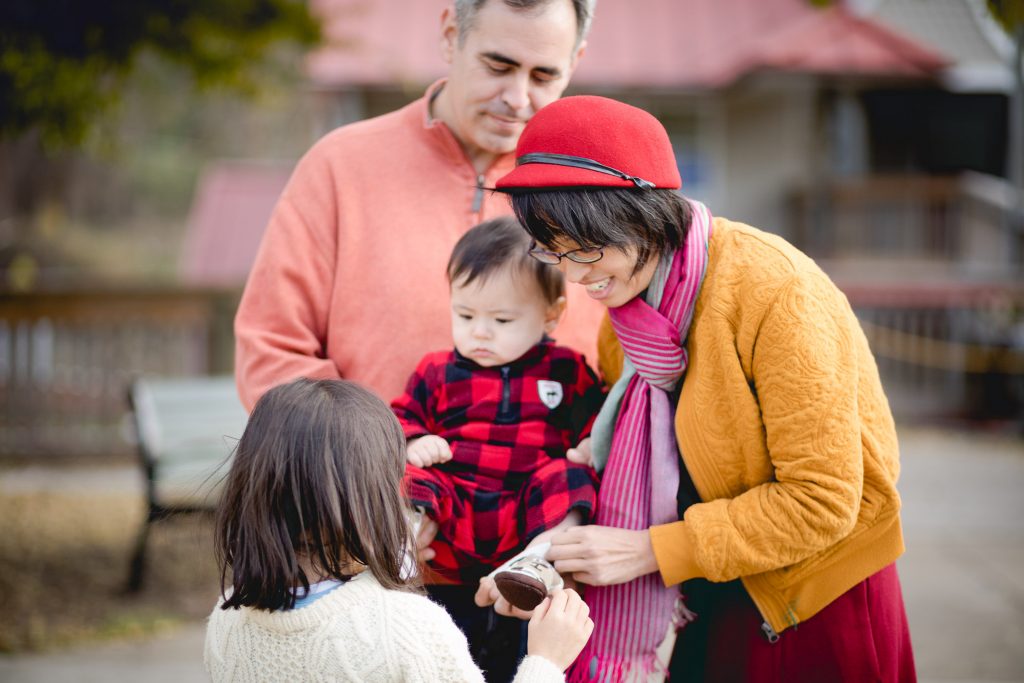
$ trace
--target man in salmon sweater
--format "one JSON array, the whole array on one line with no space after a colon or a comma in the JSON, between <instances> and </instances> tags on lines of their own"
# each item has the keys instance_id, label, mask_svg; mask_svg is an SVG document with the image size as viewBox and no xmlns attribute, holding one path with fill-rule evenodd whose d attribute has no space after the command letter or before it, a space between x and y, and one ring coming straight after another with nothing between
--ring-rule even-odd
<instances>
[{"instance_id":1,"label":"man in salmon sweater","mask_svg":"<svg viewBox=\"0 0 1024 683\"><path fill-rule=\"evenodd\" d=\"M448 77L430 86L424 97L395 112L339 128L321 139L299 162L271 217L235 319L237 384L243 403L250 408L267 389L298 377L351 379L367 385L387 401L400 394L411 371L426 352L452 345L445 266L453 245L472 225L511 212L507 198L484 190L513 168L513 152L523 126L537 110L561 96L583 52L594 0L458 0L441 15L441 51L450 68ZM574 286L556 341L581 351L593 362L601 308Z\"/></svg>"},{"instance_id":2,"label":"man in salmon sweater","mask_svg":"<svg viewBox=\"0 0 1024 683\"><path fill-rule=\"evenodd\" d=\"M512 212L507 198L484 190L514 167L513 152L523 127L538 109L560 97L582 54L594 0L457 0L441 15L441 52L450 67L448 77L430 86L424 97L397 111L337 129L316 143L298 164L271 217L235 320L237 385L243 402L249 409L267 389L299 377L352 379L369 387L387 401L399 395L420 358L431 351L452 346L446 265L455 242L475 224ZM520 624L474 605L475 585L431 586L431 597L445 605L465 633L485 634L473 640L474 655L490 681L510 680L519 654ZM581 287L571 287L566 314L555 335L557 342L583 352L591 362L596 357L596 335L604 307L589 299Z\"/></svg>"}]
</instances>

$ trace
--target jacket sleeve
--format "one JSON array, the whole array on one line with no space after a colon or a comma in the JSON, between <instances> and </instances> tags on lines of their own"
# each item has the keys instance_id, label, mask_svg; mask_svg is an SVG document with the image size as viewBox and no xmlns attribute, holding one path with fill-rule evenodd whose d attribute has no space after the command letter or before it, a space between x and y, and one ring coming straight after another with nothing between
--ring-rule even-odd
<instances>
[{"instance_id":1,"label":"jacket sleeve","mask_svg":"<svg viewBox=\"0 0 1024 683\"><path fill-rule=\"evenodd\" d=\"M621 375L624 362L624 352L617 338L609 316L606 314L601 323L598 334L598 366L603 382L607 387L611 387Z\"/></svg>"},{"instance_id":2,"label":"jacket sleeve","mask_svg":"<svg viewBox=\"0 0 1024 683\"><path fill-rule=\"evenodd\" d=\"M243 294L235 320L236 352L236 381L243 404L250 410L261 395L271 387L300 377L319 378L339 378L337 367L326 355L326 346L329 308L335 275L338 236L336 195L330 170L315 146L300 162L272 214Z\"/></svg>"},{"instance_id":3,"label":"jacket sleeve","mask_svg":"<svg viewBox=\"0 0 1024 683\"><path fill-rule=\"evenodd\" d=\"M751 360L753 382L762 417L768 454L773 474L772 480L736 495L693 505L687 511L679 533L691 533L696 562L710 580L723 581L789 566L835 544L853 530L859 511L864 473L857 396L858 385L857 322L845 298L823 274L805 271L795 274L778 289L758 329Z\"/></svg>"},{"instance_id":4,"label":"jacket sleeve","mask_svg":"<svg viewBox=\"0 0 1024 683\"><path fill-rule=\"evenodd\" d=\"M428 355L422 359L408 380L404 393L392 401L391 407L401 424L407 440L434 433L436 412L435 384L436 367Z\"/></svg>"}]
</instances>

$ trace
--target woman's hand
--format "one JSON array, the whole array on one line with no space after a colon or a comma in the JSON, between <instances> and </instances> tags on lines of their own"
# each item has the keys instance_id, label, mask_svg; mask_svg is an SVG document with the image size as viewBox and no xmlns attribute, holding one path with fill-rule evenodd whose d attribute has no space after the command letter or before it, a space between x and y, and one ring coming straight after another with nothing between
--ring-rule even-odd
<instances>
[{"instance_id":1,"label":"woman's hand","mask_svg":"<svg viewBox=\"0 0 1024 683\"><path fill-rule=\"evenodd\" d=\"M435 464L447 462L453 458L451 448L447 441L438 435L426 435L410 441L407 447L407 462L421 468L427 468Z\"/></svg>"},{"instance_id":2,"label":"woman's hand","mask_svg":"<svg viewBox=\"0 0 1024 683\"><path fill-rule=\"evenodd\" d=\"M648 530L629 530L612 527L590 525L570 528L551 537L551 546L545 557L552 562L559 573L572 575L575 580L588 585L613 585L628 582L638 577L659 570Z\"/></svg>"},{"instance_id":3,"label":"woman's hand","mask_svg":"<svg viewBox=\"0 0 1024 683\"><path fill-rule=\"evenodd\" d=\"M573 589L561 589L555 591L535 608L528 627L528 639L527 654L544 657L564 671L578 656L592 633L594 625L589 616L589 608Z\"/></svg>"}]
</instances>

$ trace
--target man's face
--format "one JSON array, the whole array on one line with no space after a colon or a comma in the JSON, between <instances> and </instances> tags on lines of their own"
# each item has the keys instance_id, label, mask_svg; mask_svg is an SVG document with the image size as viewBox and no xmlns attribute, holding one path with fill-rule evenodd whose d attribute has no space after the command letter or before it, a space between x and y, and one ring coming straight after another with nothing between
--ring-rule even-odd
<instances>
[{"instance_id":1,"label":"man's face","mask_svg":"<svg viewBox=\"0 0 1024 683\"><path fill-rule=\"evenodd\" d=\"M473 160L512 152L526 123L536 111L561 96L584 48L575 48L576 32L576 15L569 0L554 0L538 8L522 11L511 9L500 0L489 0L477 12L461 45L453 11L446 12L443 21L443 55L450 65L449 77L441 96L447 98L444 119Z\"/></svg>"}]
</instances>

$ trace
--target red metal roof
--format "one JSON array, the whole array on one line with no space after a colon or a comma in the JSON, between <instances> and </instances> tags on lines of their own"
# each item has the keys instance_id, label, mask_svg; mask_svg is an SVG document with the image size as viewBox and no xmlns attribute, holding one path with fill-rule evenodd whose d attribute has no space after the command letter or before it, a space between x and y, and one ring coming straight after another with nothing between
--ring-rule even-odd
<instances>
[{"instance_id":1,"label":"red metal roof","mask_svg":"<svg viewBox=\"0 0 1024 683\"><path fill-rule=\"evenodd\" d=\"M712 87L730 82L736 77L736 66L757 40L813 11L804 0L647 0L638 3L627 0L599 0L586 54L577 73L575 83L627 87Z\"/></svg>"},{"instance_id":2,"label":"red metal roof","mask_svg":"<svg viewBox=\"0 0 1024 683\"><path fill-rule=\"evenodd\" d=\"M322 30L326 45L310 54L307 60L307 72L315 84L336 87L351 85L376 85L401 83L428 84L446 72L446 65L440 57L440 17L443 10L452 0L310 0L311 11L321 19Z\"/></svg>"},{"instance_id":3,"label":"red metal roof","mask_svg":"<svg viewBox=\"0 0 1024 683\"><path fill-rule=\"evenodd\" d=\"M918 77L931 75L947 64L938 53L870 19L857 17L840 6L820 10L804 0L599 0L585 56L574 79L575 86L601 86L675 88L710 88L726 86L744 75L764 69L826 74ZM445 65L439 55L439 20L448 0L313 0L313 8L323 19L328 45L309 56L308 71L314 82L327 87L343 87L348 85L425 84L445 74Z\"/></svg>"},{"instance_id":4,"label":"red metal roof","mask_svg":"<svg viewBox=\"0 0 1024 683\"><path fill-rule=\"evenodd\" d=\"M810 13L788 24L755 46L748 60L749 66L757 68L771 68L825 74L865 74L914 77L929 77L948 64L944 57L909 38L875 21L853 15L838 5L828 9Z\"/></svg>"},{"instance_id":5,"label":"red metal roof","mask_svg":"<svg viewBox=\"0 0 1024 683\"><path fill-rule=\"evenodd\" d=\"M180 279L189 285L235 287L244 284L255 258L261 238L274 206L291 173L292 165L241 161L219 161L212 164L203 172L198 183L187 227L179 268Z\"/></svg>"},{"instance_id":6,"label":"red metal roof","mask_svg":"<svg viewBox=\"0 0 1024 683\"><path fill-rule=\"evenodd\" d=\"M946 64L939 54L874 21L854 16L842 8L816 9L806 0L599 0L586 54L573 81L579 90L589 86L668 89L723 87L746 75L763 69L839 75L929 76ZM439 55L440 14L450 0L310 0L314 9L322 18L328 46L315 51L308 58L308 73L315 83L328 87L406 84L417 89L445 74L446 67ZM290 174L289 166L224 161L209 168L199 181L181 262L181 277L192 285L237 286L243 283L254 260L259 241L273 207Z\"/></svg>"}]
</instances>

